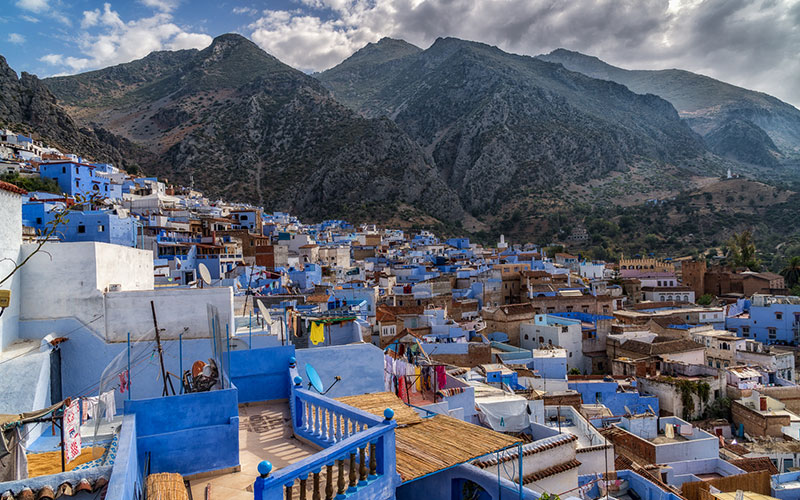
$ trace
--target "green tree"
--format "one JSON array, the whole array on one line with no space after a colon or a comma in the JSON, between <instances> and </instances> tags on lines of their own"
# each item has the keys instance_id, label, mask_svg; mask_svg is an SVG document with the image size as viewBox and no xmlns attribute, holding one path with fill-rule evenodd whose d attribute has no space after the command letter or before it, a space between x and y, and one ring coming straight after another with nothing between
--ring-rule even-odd
<instances>
[{"instance_id":1,"label":"green tree","mask_svg":"<svg viewBox=\"0 0 800 500\"><path fill-rule=\"evenodd\" d=\"M744 267L754 271L760 270L761 266L760 260L756 256L756 247L750 230L745 230L738 234L735 234L729 239L728 244L729 251L728 256L729 261L733 267L740 268Z\"/></svg>"},{"instance_id":2,"label":"green tree","mask_svg":"<svg viewBox=\"0 0 800 500\"><path fill-rule=\"evenodd\" d=\"M800 256L792 256L789 260L784 268L780 273L785 279L787 288L791 288L800 283Z\"/></svg>"},{"instance_id":3,"label":"green tree","mask_svg":"<svg viewBox=\"0 0 800 500\"><path fill-rule=\"evenodd\" d=\"M697 300L697 304L700 305L707 306L711 304L713 300L713 296L710 294L704 294L698 299Z\"/></svg>"}]
</instances>

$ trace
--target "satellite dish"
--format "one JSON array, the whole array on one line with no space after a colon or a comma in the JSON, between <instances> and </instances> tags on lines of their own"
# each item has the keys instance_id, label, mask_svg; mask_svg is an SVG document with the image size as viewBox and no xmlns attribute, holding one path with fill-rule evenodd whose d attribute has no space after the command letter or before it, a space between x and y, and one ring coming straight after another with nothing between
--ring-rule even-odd
<instances>
[{"instance_id":1,"label":"satellite dish","mask_svg":"<svg viewBox=\"0 0 800 500\"><path fill-rule=\"evenodd\" d=\"M633 414L630 410L625 404L624 407L624 408L626 412L626 414L630 415L634 415Z\"/></svg>"},{"instance_id":2,"label":"satellite dish","mask_svg":"<svg viewBox=\"0 0 800 500\"><path fill-rule=\"evenodd\" d=\"M320 376L312 365L306 363L305 368L306 374L309 381L309 386L314 388L318 393L323 393L324 389Z\"/></svg>"},{"instance_id":3,"label":"satellite dish","mask_svg":"<svg viewBox=\"0 0 800 500\"><path fill-rule=\"evenodd\" d=\"M207 267L203 263L199 263L198 266L198 271L200 275L201 278L205 284L210 285L211 281L211 276L209 271Z\"/></svg>"}]
</instances>

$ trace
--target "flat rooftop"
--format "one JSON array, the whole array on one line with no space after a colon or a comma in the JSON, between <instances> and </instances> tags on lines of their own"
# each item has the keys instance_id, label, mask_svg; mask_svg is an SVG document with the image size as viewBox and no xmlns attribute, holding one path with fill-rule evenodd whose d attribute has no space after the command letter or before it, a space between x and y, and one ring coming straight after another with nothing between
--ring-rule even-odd
<instances>
[{"instance_id":1,"label":"flat rooftop","mask_svg":"<svg viewBox=\"0 0 800 500\"><path fill-rule=\"evenodd\" d=\"M269 460L277 470L317 453L317 449L294 438L292 433L288 403L282 402L239 404L239 416L240 420L239 437L240 471L235 471L217 474L202 474L195 477L189 477L192 497L200 499L206 498L206 487L210 485L212 498L224 498L232 500L253 500L252 485L257 475L257 464L263 460ZM299 496L299 487L295 487L296 492ZM311 498L310 490L307 498Z\"/></svg>"}]
</instances>

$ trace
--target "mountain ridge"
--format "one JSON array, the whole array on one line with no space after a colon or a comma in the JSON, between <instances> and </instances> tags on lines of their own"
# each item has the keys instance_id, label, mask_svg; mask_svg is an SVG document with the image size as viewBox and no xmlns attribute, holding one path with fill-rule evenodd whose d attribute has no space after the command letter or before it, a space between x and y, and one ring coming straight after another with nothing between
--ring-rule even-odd
<instances>
[{"instance_id":1,"label":"mountain ridge","mask_svg":"<svg viewBox=\"0 0 800 500\"><path fill-rule=\"evenodd\" d=\"M702 75L679 69L651 70L628 70L611 65L595 57L564 49L557 49L548 54L536 56L541 60L561 64L569 70L580 72L588 76L618 82L638 93L649 93L660 96L673 104L683 118L697 132L704 137L712 136L711 148L715 153L749 163L756 161L760 166L777 167L781 160L800 155L800 110L770 95L740 87ZM745 128L751 129L752 134L746 134L746 143L736 143ZM769 137L769 141L759 139L755 128L761 129ZM729 131L732 135L724 140L719 140Z\"/></svg>"},{"instance_id":2,"label":"mountain ridge","mask_svg":"<svg viewBox=\"0 0 800 500\"><path fill-rule=\"evenodd\" d=\"M369 117L387 116L393 120L431 154L447 182L461 197L463 205L475 214L490 211L504 197L529 189L540 189L557 184L572 176L594 178L633 164L641 157L649 160L676 162L705 155L705 147L701 139L682 122L671 104L659 97L638 95L619 84L595 79L531 57L508 54L494 46L447 37L437 39L428 49L404 55L387 62L382 59L371 60L368 52L355 54L336 67L316 75L335 95L352 108Z\"/></svg>"},{"instance_id":3,"label":"mountain ridge","mask_svg":"<svg viewBox=\"0 0 800 500\"><path fill-rule=\"evenodd\" d=\"M238 34L219 35L206 49L180 52L181 63L165 67L178 56L159 53L134 62L74 77L60 77L43 81L87 119L106 124L117 133L148 146L161 160L156 173L186 183L193 178L196 186L213 196L225 196L233 200L255 202L272 209L290 210L307 217L347 216L391 213L402 203L415 207L418 215L427 214L448 222L460 218L463 213L457 198L439 178L428 156L390 121L363 118L334 100L319 81L281 62ZM98 85L113 74L132 74L145 64L151 67L154 77L139 82L113 81L118 92L99 104L95 98Z\"/></svg>"}]
</instances>

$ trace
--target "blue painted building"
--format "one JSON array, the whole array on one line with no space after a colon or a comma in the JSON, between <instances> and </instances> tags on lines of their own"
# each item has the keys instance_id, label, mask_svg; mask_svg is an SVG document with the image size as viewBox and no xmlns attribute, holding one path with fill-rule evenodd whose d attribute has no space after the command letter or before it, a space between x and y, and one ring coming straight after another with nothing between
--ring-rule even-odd
<instances>
[{"instance_id":1,"label":"blue painted building","mask_svg":"<svg viewBox=\"0 0 800 500\"><path fill-rule=\"evenodd\" d=\"M63 192L71 196L100 196L105 198L120 199L122 195L122 185L112 184L107 174L106 167L69 161L45 163L39 165L40 177L52 179L56 181Z\"/></svg>"},{"instance_id":2,"label":"blue painted building","mask_svg":"<svg viewBox=\"0 0 800 500\"><path fill-rule=\"evenodd\" d=\"M112 210L88 210L86 211L73 211L68 215L66 224L59 226L55 235L61 241L70 242L93 241L127 246L136 247L140 223L133 217L121 217ZM60 204L63 208L63 203L59 203L39 201L32 201L23 204L22 210L24 225L35 228L40 234L49 229L46 225L54 220L53 210L57 209Z\"/></svg>"},{"instance_id":3,"label":"blue painted building","mask_svg":"<svg viewBox=\"0 0 800 500\"><path fill-rule=\"evenodd\" d=\"M607 378L602 380L586 379L569 380L568 385L569 389L574 390L580 393L584 404L603 404L616 416L626 414L626 407L635 414L640 414L652 409L655 414L659 415L659 402L658 397L649 395L642 395L638 392L623 389L617 381Z\"/></svg>"},{"instance_id":4,"label":"blue painted building","mask_svg":"<svg viewBox=\"0 0 800 500\"><path fill-rule=\"evenodd\" d=\"M295 284L302 290L307 290L322 283L321 267L318 264L305 264L304 269L289 268L288 273L291 281Z\"/></svg>"},{"instance_id":5,"label":"blue painted building","mask_svg":"<svg viewBox=\"0 0 800 500\"><path fill-rule=\"evenodd\" d=\"M730 331L734 332L741 337L754 339L765 344L788 343L800 343L800 297L761 295L755 294L753 298L749 310L736 316L726 318L725 327Z\"/></svg>"}]
</instances>

